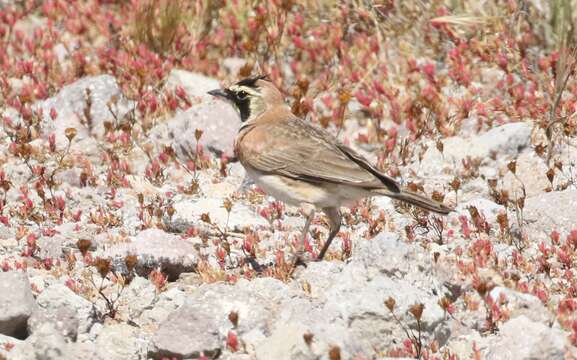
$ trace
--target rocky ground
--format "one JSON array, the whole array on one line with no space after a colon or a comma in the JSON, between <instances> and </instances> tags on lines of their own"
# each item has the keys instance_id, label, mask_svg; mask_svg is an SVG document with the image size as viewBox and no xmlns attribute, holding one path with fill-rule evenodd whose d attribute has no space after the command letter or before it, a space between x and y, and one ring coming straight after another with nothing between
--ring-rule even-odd
<instances>
[{"instance_id":1,"label":"rocky ground","mask_svg":"<svg viewBox=\"0 0 577 360\"><path fill-rule=\"evenodd\" d=\"M407 170L429 179L424 184L428 191L449 180L447 169L468 156L484 159L475 170L487 177L508 171L502 185L518 189L516 181L525 185L527 197L519 223L511 219L511 231L500 229L499 216L510 211L495 202L484 180L471 181L446 195L445 202L458 205L439 230L430 225L437 218L416 214L386 198L373 198L346 212L346 225L325 261L312 263L290 275L284 259L291 255L303 219L296 209L286 208L261 193L245 179L244 169L236 162L191 173L184 171L178 159L197 146L193 129L204 129L199 142L207 161L218 162L216 155L229 152L238 118L230 108L204 95L205 90L220 86L217 81L196 74L173 72L174 80L182 82L199 103L152 129L149 141L157 146L164 141L182 150L166 165L162 185L152 183L141 174L149 170L145 151L134 150L126 187L83 186L80 173L71 169L58 172L59 193L69 211L85 213L74 221L64 220L52 229L38 228L39 238L32 233L23 236L19 227L2 225L0 243L0 355L8 359L120 359L167 358L280 359L383 359L389 356L416 356L418 351L447 358L530 359L561 359L574 354L571 336L559 323L555 288L567 280L569 268L559 267L552 258L549 274L526 272L551 245L551 231L559 232L557 242L574 242L577 190L544 192L549 180L539 178L530 146L531 128L522 121L497 127L481 135L445 139L443 153L431 146L422 159L407 165ZM56 135L59 127L78 127L67 157L90 157L104 123L110 116L104 106L118 91L114 78L105 75L80 79L37 107L57 107ZM77 114L87 105L81 95L87 87L92 90L92 134L84 133ZM328 230L320 216L313 227L310 252L315 252ZM3 172L25 176L25 164L5 155ZM6 193L7 201L22 202L37 195L12 187ZM100 181L111 175L105 163L92 169L90 176ZM249 258L269 267L261 273L255 272ZM56 149L68 147L68 138L56 136ZM512 180L507 165L516 157L517 167ZM192 183L195 191L181 191Z\"/></svg>"},{"instance_id":2,"label":"rocky ground","mask_svg":"<svg viewBox=\"0 0 577 360\"><path fill-rule=\"evenodd\" d=\"M267 2L154 0L0 1L0 359L30 360L83 359L275 359L380 360L391 358L454 359L575 359L577 354L577 84L574 78L576 56L562 40L577 32L570 1L274 1ZM231 150L240 122L232 107L209 96L205 92L249 75L268 73L296 114L328 130L411 190L421 192L456 208L443 218L382 198L368 199L343 210L343 225L325 260L292 270L289 263L305 220L298 211L268 197L250 181ZM320 213L313 223L306 245L309 258L316 255L328 233L327 221Z\"/></svg>"}]
</instances>

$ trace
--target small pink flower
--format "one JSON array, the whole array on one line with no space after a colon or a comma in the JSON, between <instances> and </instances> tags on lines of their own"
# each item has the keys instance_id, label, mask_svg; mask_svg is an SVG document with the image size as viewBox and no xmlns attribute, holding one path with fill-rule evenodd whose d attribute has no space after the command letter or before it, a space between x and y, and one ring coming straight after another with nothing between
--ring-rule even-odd
<instances>
[{"instance_id":1,"label":"small pink flower","mask_svg":"<svg viewBox=\"0 0 577 360\"><path fill-rule=\"evenodd\" d=\"M49 114L51 119L54 121L55 121L58 116L58 114L55 108L53 106L50 110Z\"/></svg>"},{"instance_id":2,"label":"small pink flower","mask_svg":"<svg viewBox=\"0 0 577 360\"><path fill-rule=\"evenodd\" d=\"M434 79L436 71L435 66L435 65L431 63L428 63L422 66L422 71L427 77L430 80Z\"/></svg>"},{"instance_id":3,"label":"small pink flower","mask_svg":"<svg viewBox=\"0 0 577 360\"><path fill-rule=\"evenodd\" d=\"M238 338L235 332L233 331L229 331L227 337L227 342L226 340L227 346L232 352L234 352L238 351L239 343Z\"/></svg>"}]
</instances>

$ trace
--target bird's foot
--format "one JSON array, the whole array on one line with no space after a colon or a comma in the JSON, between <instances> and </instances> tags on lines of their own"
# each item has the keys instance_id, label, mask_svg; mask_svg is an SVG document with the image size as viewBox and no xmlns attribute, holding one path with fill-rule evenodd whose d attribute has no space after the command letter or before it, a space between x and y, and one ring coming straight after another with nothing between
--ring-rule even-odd
<instances>
[{"instance_id":1,"label":"bird's foot","mask_svg":"<svg viewBox=\"0 0 577 360\"><path fill-rule=\"evenodd\" d=\"M292 263L292 267L294 268L300 266L307 267L307 263L311 260L305 257L304 253L297 253L293 256Z\"/></svg>"},{"instance_id":2,"label":"bird's foot","mask_svg":"<svg viewBox=\"0 0 577 360\"><path fill-rule=\"evenodd\" d=\"M308 263L318 261L316 257L314 257L307 253L302 251L298 251L293 255L291 263L290 274L292 275L296 269L300 266L307 267Z\"/></svg>"},{"instance_id":3,"label":"bird's foot","mask_svg":"<svg viewBox=\"0 0 577 360\"><path fill-rule=\"evenodd\" d=\"M257 262L256 258L251 256L246 256L246 261L252 268L256 273L261 274L267 269L271 267L272 264L261 264Z\"/></svg>"}]
</instances>

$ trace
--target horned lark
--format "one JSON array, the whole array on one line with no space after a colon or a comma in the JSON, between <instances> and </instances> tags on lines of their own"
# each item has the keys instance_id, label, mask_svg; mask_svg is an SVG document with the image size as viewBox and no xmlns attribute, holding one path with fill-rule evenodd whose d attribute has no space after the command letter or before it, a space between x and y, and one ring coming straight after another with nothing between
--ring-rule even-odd
<instances>
[{"instance_id":1,"label":"horned lark","mask_svg":"<svg viewBox=\"0 0 577 360\"><path fill-rule=\"evenodd\" d=\"M446 214L453 210L443 204L401 188L397 182L377 169L364 158L353 150L340 142L331 134L295 116L285 102L281 93L265 76L245 79L227 88L213 90L208 93L231 102L239 112L242 123L234 147L235 153L251 178L268 194L290 205L300 206L306 216L306 222L302 232L302 244L297 254L303 250L305 238L316 210L322 210L329 220L330 232L318 256L318 260L323 259L333 239L339 231L341 223L340 207L367 197L381 195L406 202L427 210L442 214Z\"/></svg>"}]
</instances>

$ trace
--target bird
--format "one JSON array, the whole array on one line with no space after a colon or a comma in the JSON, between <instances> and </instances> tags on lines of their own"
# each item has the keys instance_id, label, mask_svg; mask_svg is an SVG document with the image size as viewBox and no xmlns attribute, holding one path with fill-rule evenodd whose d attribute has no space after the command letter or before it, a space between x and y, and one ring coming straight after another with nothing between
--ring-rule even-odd
<instances>
[{"instance_id":1,"label":"bird","mask_svg":"<svg viewBox=\"0 0 577 360\"><path fill-rule=\"evenodd\" d=\"M404 188L395 180L382 172L361 155L341 142L329 132L293 114L280 91L265 74L243 79L228 87L211 90L208 94L231 103L238 112L241 122L234 144L234 153L252 180L269 195L289 205L300 207L306 219L301 235L301 241L294 257L293 266L303 262L304 246L311 223L317 211L321 211L326 215L330 228L328 236L315 260L319 261L324 258L333 240L340 231L342 216L339 208L349 206L366 197L384 196L405 202L438 214L449 214L453 209L446 205Z\"/></svg>"}]
</instances>

